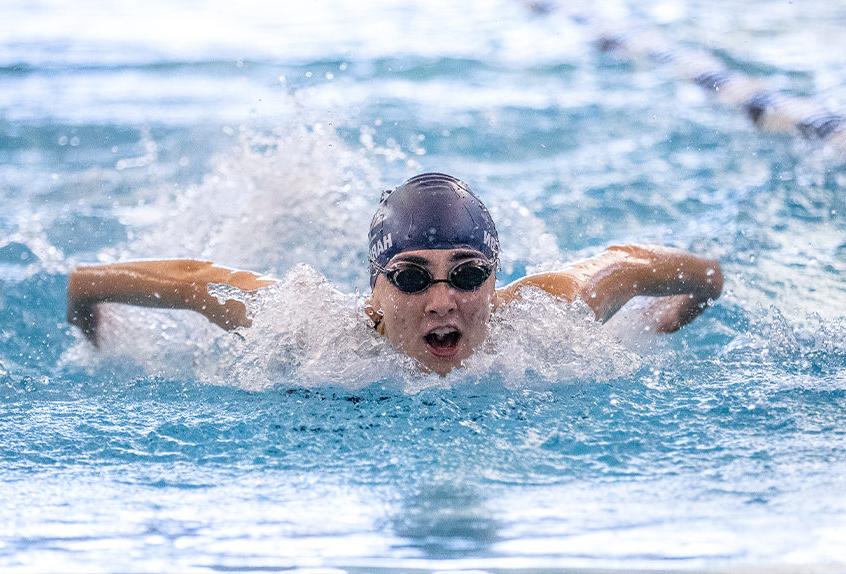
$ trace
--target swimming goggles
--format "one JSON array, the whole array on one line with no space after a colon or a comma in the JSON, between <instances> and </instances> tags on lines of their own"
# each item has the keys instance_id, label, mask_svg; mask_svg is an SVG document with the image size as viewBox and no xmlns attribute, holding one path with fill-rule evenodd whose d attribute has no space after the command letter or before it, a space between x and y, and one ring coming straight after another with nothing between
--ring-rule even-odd
<instances>
[{"instance_id":1,"label":"swimming goggles","mask_svg":"<svg viewBox=\"0 0 846 574\"><path fill-rule=\"evenodd\" d=\"M450 270L446 279L434 279L431 273L424 267L411 262L400 262L388 269L377 267L396 288L405 293L422 293L435 283L445 283L454 288L461 291L475 291L481 287L495 269L495 264L482 260L473 259L459 263Z\"/></svg>"}]
</instances>

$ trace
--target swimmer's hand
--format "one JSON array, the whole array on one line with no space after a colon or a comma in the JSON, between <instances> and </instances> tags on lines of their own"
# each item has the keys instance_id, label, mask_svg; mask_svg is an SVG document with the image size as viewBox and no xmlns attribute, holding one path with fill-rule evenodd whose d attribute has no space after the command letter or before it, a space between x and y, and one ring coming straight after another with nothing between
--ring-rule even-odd
<instances>
[{"instance_id":1,"label":"swimmer's hand","mask_svg":"<svg viewBox=\"0 0 846 574\"><path fill-rule=\"evenodd\" d=\"M666 297L662 297L649 304L642 312L642 318L648 328L658 333L672 333L691 322L708 308L712 304L712 300L701 301L692 295L677 295Z\"/></svg>"},{"instance_id":2,"label":"swimmer's hand","mask_svg":"<svg viewBox=\"0 0 846 574\"><path fill-rule=\"evenodd\" d=\"M160 260L156 261L141 261L82 267L75 269L69 277L67 315L69 322L79 327L93 344L97 345L99 320L98 303L118 303L149 307L192 310L199 313L223 329L230 330L251 325L246 306L240 301L229 299L222 302L208 292L210 283L228 285L249 293L275 283L274 279L245 271L239 271L216 265L208 261L186 260Z\"/></svg>"},{"instance_id":3,"label":"swimmer's hand","mask_svg":"<svg viewBox=\"0 0 846 574\"><path fill-rule=\"evenodd\" d=\"M71 301L69 298L67 310L67 318L68 322L80 328L82 332L86 337L95 347L99 347L97 332L100 316L99 308L95 305L90 305L82 301Z\"/></svg>"}]
</instances>

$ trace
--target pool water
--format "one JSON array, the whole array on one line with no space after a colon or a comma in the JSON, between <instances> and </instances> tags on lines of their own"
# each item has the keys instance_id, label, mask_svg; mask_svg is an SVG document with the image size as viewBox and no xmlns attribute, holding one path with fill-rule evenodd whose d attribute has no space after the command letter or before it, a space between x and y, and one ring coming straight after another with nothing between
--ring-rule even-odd
<instances>
[{"instance_id":1,"label":"pool water","mask_svg":"<svg viewBox=\"0 0 846 574\"><path fill-rule=\"evenodd\" d=\"M502 572L560 570L718 571L783 567L827 572L846 568L846 219L846 157L825 143L755 130L746 117L655 63L625 60L596 51L594 21L656 33L672 44L703 50L774 88L842 110L846 99L846 9L831 2L621 2L577 6L597 19L575 19L565 6L540 14L515 1L426 2L323 0L298 9L278 3L129 3L105 8L95 1L10 1L0 7L0 536L0 566L5 571L97 571ZM663 243L720 258L726 278L724 296L704 316L675 335L657 337L638 326L638 300L604 327L593 322L583 304L566 305L535 293L493 320L489 343L446 379L420 373L374 334L363 318L367 225L381 191L420 171L445 171L468 181L495 215L504 251L499 283L597 253L610 243ZM102 349L94 350L64 319L67 276L75 264L142 258L193 257L274 274L281 283L249 301L256 322L238 336L219 332L202 319L183 313L106 306Z\"/></svg>"}]
</instances>

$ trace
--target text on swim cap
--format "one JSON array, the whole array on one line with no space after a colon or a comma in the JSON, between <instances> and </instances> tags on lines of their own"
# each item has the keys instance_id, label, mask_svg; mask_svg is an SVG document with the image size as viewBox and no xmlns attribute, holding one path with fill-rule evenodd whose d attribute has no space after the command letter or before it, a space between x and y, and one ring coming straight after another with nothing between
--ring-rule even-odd
<instances>
[{"instance_id":1,"label":"text on swim cap","mask_svg":"<svg viewBox=\"0 0 846 574\"><path fill-rule=\"evenodd\" d=\"M380 239L376 241L371 245L370 250L370 260L373 261L377 260L379 256L392 246L392 234L388 233Z\"/></svg>"},{"instance_id":2,"label":"text on swim cap","mask_svg":"<svg viewBox=\"0 0 846 574\"><path fill-rule=\"evenodd\" d=\"M483 240L485 245L496 255L498 251L498 240L487 231L484 231L484 235Z\"/></svg>"}]
</instances>

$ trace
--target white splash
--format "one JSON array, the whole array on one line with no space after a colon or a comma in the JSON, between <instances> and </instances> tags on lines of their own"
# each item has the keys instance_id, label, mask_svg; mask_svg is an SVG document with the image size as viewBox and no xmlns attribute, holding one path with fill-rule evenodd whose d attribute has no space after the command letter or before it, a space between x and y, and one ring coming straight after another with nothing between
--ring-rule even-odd
<instances>
[{"instance_id":1,"label":"white splash","mask_svg":"<svg viewBox=\"0 0 846 574\"><path fill-rule=\"evenodd\" d=\"M337 385L349 388L359 388L380 380L402 381L417 374L415 364L410 358L395 351L371 326L363 311L364 299L353 294L343 293L310 266L300 264L291 269L279 283L262 291L255 299L252 327L239 331L241 338L230 338L217 349L220 353L199 362L199 379L218 384L231 384L252 390L260 390L281 383L307 387Z\"/></svg>"},{"instance_id":2,"label":"white splash","mask_svg":"<svg viewBox=\"0 0 846 574\"><path fill-rule=\"evenodd\" d=\"M300 265L292 269L279 284L263 291L256 302L252 327L240 331L242 339L229 337L223 346L219 345L214 356L197 362L199 379L216 384L231 384L251 390L268 388L281 383L309 387L333 385L356 389L378 382L389 382L413 394L427 388L479 381L495 376L510 386L523 386L529 378L551 384L576 380L606 380L626 375L639 368L642 358L594 320L591 310L583 303L567 304L538 290L526 289L522 299L502 308L493 316L486 344L461 367L445 378L426 373L411 359L393 349L387 339L377 334L364 315L365 298L341 292L310 266Z\"/></svg>"},{"instance_id":3,"label":"white splash","mask_svg":"<svg viewBox=\"0 0 846 574\"><path fill-rule=\"evenodd\" d=\"M815 390L844 389L844 366L846 362L846 319L842 317L823 317L817 313L807 314L803 317L787 316L777 307L772 305L767 308L759 307L750 315L750 327L732 339L721 352L720 360L729 365L736 365L736 371L753 365L759 373L769 369L779 374L766 377L766 385L776 390L808 386ZM826 374L821 380L820 374Z\"/></svg>"},{"instance_id":4,"label":"white splash","mask_svg":"<svg viewBox=\"0 0 846 574\"><path fill-rule=\"evenodd\" d=\"M558 299L538 289L528 288L522 290L522 298L499 309L492 317L486 342L482 349L467 360L467 370L478 375L495 374L502 376L506 384L519 386L530 374L552 383L579 380L601 381L624 376L637 370L641 364L641 357L629 348L609 330L596 321L590 308L579 300L571 304Z\"/></svg>"},{"instance_id":5,"label":"white splash","mask_svg":"<svg viewBox=\"0 0 846 574\"><path fill-rule=\"evenodd\" d=\"M125 211L122 216L126 222L141 227L138 239L119 251L103 254L106 260L145 257L184 257L212 259L222 264L277 274L300 262L309 262L333 280L349 284L366 283L366 235L372 208L382 189L375 166L365 155L346 146L331 127L316 124L287 126L268 134L241 131L238 148L217 159L214 170L200 184L159 196L148 204Z\"/></svg>"},{"instance_id":6,"label":"white splash","mask_svg":"<svg viewBox=\"0 0 846 574\"><path fill-rule=\"evenodd\" d=\"M424 372L415 361L392 348L387 339L377 334L364 314L365 297L341 291L310 266L297 265L276 284L257 293L239 296L227 288L226 296L244 301L251 310L253 325L234 333L223 332L193 313L105 306L99 352L81 339L66 355L64 360L95 366L103 362L125 364L128 358L151 376L195 378L210 384L235 386L253 392L277 386L315 387L337 386L354 390L377 383L387 384L413 394L427 388L477 383L493 377L515 387L538 383L551 384L581 380L602 381L627 375L640 367L641 357L593 319L590 309L583 303L568 304L537 290L526 289L523 298L496 311L491 321L486 344L461 367L445 378Z\"/></svg>"}]
</instances>

